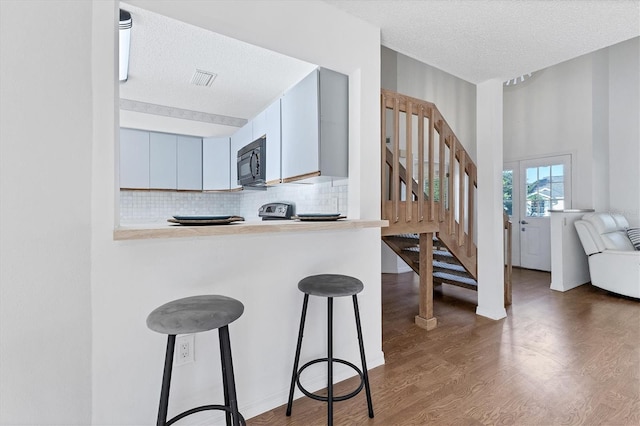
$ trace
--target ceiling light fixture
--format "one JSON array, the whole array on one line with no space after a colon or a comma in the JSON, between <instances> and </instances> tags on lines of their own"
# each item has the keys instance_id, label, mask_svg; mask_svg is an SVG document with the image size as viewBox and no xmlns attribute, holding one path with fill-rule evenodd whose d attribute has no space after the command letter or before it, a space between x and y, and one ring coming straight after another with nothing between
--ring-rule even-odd
<instances>
[{"instance_id":1,"label":"ceiling light fixture","mask_svg":"<svg viewBox=\"0 0 640 426\"><path fill-rule=\"evenodd\" d=\"M515 85L519 83L520 82L521 83L528 79L532 76L532 73L529 73L506 81L505 83L504 81L504 86Z\"/></svg>"},{"instance_id":2,"label":"ceiling light fixture","mask_svg":"<svg viewBox=\"0 0 640 426\"><path fill-rule=\"evenodd\" d=\"M122 82L127 82L128 77L130 42L130 33L132 26L132 20L131 15L127 10L120 9L119 26L119 80Z\"/></svg>"}]
</instances>

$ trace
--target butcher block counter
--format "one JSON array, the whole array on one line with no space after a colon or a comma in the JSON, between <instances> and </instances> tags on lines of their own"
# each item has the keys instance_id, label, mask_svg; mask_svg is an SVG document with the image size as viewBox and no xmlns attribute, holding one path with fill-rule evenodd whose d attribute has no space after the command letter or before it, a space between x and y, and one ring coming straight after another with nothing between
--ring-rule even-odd
<instances>
[{"instance_id":1,"label":"butcher block counter","mask_svg":"<svg viewBox=\"0 0 640 426\"><path fill-rule=\"evenodd\" d=\"M199 226L201 225L192 226L167 223L140 224L121 226L115 229L113 235L114 240L133 240L167 238L182 238L203 237L221 235L242 235L266 233L329 231L370 228L379 228L388 226L388 220L344 219L330 221L300 221L294 220L242 221L219 225Z\"/></svg>"}]
</instances>

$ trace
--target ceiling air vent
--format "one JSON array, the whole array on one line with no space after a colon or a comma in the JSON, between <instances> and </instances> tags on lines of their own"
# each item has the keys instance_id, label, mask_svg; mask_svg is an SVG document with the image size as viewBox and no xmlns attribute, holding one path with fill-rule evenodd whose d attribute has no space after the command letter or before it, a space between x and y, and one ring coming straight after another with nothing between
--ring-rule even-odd
<instances>
[{"instance_id":1,"label":"ceiling air vent","mask_svg":"<svg viewBox=\"0 0 640 426\"><path fill-rule=\"evenodd\" d=\"M192 84L198 86L203 86L210 87L217 75L217 74L210 72L196 69L196 70L190 82Z\"/></svg>"}]
</instances>

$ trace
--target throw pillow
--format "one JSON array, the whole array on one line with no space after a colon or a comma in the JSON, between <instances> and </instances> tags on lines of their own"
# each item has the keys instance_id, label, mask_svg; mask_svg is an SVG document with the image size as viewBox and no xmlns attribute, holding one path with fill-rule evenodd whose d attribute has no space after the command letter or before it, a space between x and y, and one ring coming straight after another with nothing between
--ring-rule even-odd
<instances>
[{"instance_id":1,"label":"throw pillow","mask_svg":"<svg viewBox=\"0 0 640 426\"><path fill-rule=\"evenodd\" d=\"M627 230L627 234L632 243L636 250L640 250L640 228L630 228L628 229Z\"/></svg>"}]
</instances>

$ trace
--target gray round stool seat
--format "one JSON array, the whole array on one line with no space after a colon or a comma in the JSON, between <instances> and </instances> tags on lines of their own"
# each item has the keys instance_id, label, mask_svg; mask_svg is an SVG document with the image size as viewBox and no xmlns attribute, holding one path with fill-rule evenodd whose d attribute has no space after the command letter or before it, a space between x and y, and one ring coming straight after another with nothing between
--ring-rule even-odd
<instances>
[{"instance_id":1,"label":"gray round stool seat","mask_svg":"<svg viewBox=\"0 0 640 426\"><path fill-rule=\"evenodd\" d=\"M370 419L374 417L370 386L368 376L357 296L364 288L362 281L354 277L336 274L320 274L306 277L299 281L298 288L304 295L300 324L286 412L286 416L291 416L293 403L294 392L296 385L303 394L312 399L327 402L327 426L333 426L333 403L346 400L354 397L364 388L366 394L368 413ZM362 370L350 362L343 359L335 358L333 354L333 298L338 297L348 297L352 298ZM310 295L327 298L327 356L311 360L299 367L301 350L307 311ZM361 379L358 387L349 393L337 396L333 394L333 363L339 363L352 368ZM327 392L326 396L309 392L302 384L300 378L302 373L309 367L318 363L327 363Z\"/></svg>"},{"instance_id":2,"label":"gray round stool seat","mask_svg":"<svg viewBox=\"0 0 640 426\"><path fill-rule=\"evenodd\" d=\"M226 296L216 295L200 295L175 300L158 307L149 314L146 322L149 329L167 335L167 342L159 407L156 426L169 426L183 418L202 411L211 410L220 410L225 412L226 426L234 426L247 425L238 408L228 325L240 317L244 311L244 306L240 301ZM176 339L177 334L189 334L218 329L219 344L224 393L224 405L216 404L203 405L182 412L167 421L168 413L170 387Z\"/></svg>"},{"instance_id":3,"label":"gray round stool seat","mask_svg":"<svg viewBox=\"0 0 640 426\"><path fill-rule=\"evenodd\" d=\"M337 297L352 296L361 292L364 287L363 283L358 279L350 276L334 274L323 274L305 277L298 284L299 290L306 294L323 297Z\"/></svg>"},{"instance_id":4,"label":"gray round stool seat","mask_svg":"<svg viewBox=\"0 0 640 426\"><path fill-rule=\"evenodd\" d=\"M169 302L153 310L147 317L147 325L151 330L168 335L187 334L213 330L229 324L239 318L243 314L244 305L236 299L219 295L203 295L183 298Z\"/></svg>"}]
</instances>

